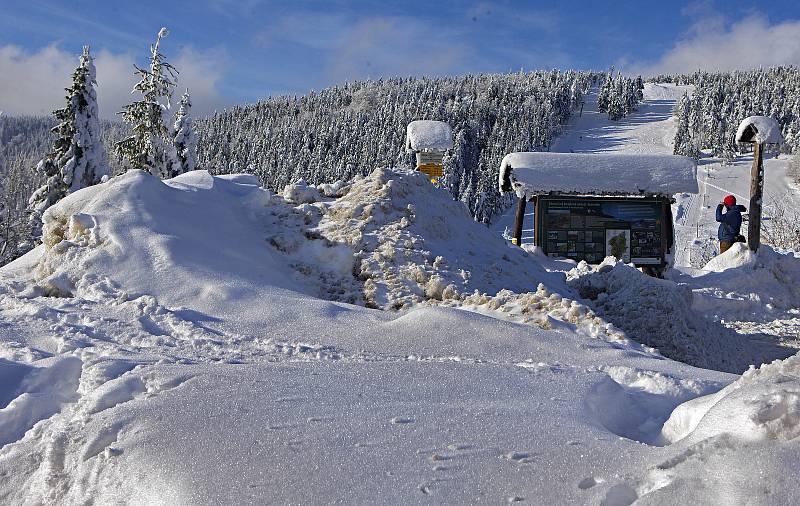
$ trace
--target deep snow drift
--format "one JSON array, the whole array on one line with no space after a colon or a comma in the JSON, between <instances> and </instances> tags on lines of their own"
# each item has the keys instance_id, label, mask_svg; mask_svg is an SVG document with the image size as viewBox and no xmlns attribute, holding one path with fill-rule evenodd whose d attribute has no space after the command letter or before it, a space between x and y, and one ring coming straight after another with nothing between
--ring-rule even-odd
<instances>
[{"instance_id":1,"label":"deep snow drift","mask_svg":"<svg viewBox=\"0 0 800 506\"><path fill-rule=\"evenodd\" d=\"M45 214L46 245L0 270L0 503L47 504L494 503L523 500L543 504L674 504L677 496L689 503L795 503L800 489L791 477L797 463L800 377L795 356L738 376L670 361L647 345L697 358L743 362L742 354L764 351L753 339L701 336L701 314L675 281L651 280L626 266L609 262L599 269L563 264L506 245L502 238L470 220L465 209L418 174L379 170L365 178L321 187L293 184L281 195L269 194L247 176L212 176L199 170L165 182L136 171L69 196ZM797 258L767 256L692 281L736 276L756 280L749 269L793 274ZM666 297L674 320L646 318Z\"/></svg>"}]
</instances>

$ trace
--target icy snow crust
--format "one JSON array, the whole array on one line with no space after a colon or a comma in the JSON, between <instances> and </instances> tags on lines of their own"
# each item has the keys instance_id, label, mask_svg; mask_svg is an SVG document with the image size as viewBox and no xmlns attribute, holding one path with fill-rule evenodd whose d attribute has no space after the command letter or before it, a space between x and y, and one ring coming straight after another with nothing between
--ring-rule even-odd
<instances>
[{"instance_id":1,"label":"icy snow crust","mask_svg":"<svg viewBox=\"0 0 800 506\"><path fill-rule=\"evenodd\" d=\"M784 141L778 122L773 118L764 116L751 116L743 120L738 127L735 138L737 143L742 141L742 139L749 127L755 128L755 135L752 140L760 144L782 144Z\"/></svg>"},{"instance_id":2,"label":"icy snow crust","mask_svg":"<svg viewBox=\"0 0 800 506\"><path fill-rule=\"evenodd\" d=\"M719 354L719 369L736 353L758 359L759 350L737 339L728 347L711 334L700 345L685 338L712 326L664 333L669 318L648 326L642 317L660 300L685 296L675 283L647 279L630 267L609 261L602 271L579 266L567 277L551 269L548 260L512 247L470 218L464 208L418 173L377 170L364 179L316 187L298 181L279 196L262 190L251 176L213 176L199 170L165 182L135 171L71 195L45 213L45 245L0 270L0 500L5 504L69 504L422 503L495 503L524 500L539 503L674 504L675 492L707 502L719 497L757 504L777 496L794 503L798 488L783 479L796 464L797 375L794 357L737 377L668 360L647 345L705 360ZM627 319L653 331L653 341L634 342ZM685 303L669 301L674 318L700 318ZM726 480L757 471L759 479Z\"/></svg>"},{"instance_id":3,"label":"icy snow crust","mask_svg":"<svg viewBox=\"0 0 800 506\"><path fill-rule=\"evenodd\" d=\"M642 193L668 195L684 192L697 193L696 165L692 159L683 156L643 154L573 153L524 152L507 154L502 161L499 176L499 187L501 192L514 190L519 198L553 192L582 194L637 195Z\"/></svg>"},{"instance_id":4,"label":"icy snow crust","mask_svg":"<svg viewBox=\"0 0 800 506\"><path fill-rule=\"evenodd\" d=\"M417 151L430 150L445 151L453 148L453 137L451 128L448 124L440 121L426 120L417 120L412 122L407 126L406 143L406 149L410 151Z\"/></svg>"}]
</instances>

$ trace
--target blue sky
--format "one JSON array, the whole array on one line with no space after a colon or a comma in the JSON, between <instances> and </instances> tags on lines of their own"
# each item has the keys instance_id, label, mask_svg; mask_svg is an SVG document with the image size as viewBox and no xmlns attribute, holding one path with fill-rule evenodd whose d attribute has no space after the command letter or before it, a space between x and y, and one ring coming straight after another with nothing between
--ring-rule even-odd
<instances>
[{"instance_id":1,"label":"blue sky","mask_svg":"<svg viewBox=\"0 0 800 506\"><path fill-rule=\"evenodd\" d=\"M770 2L731 1L719 2L578 1L568 2L454 2L305 1L285 2L251 0L143 1L129 2L95 1L3 0L0 21L0 74L8 67L18 72L37 65L54 72L73 67L82 44L89 43L98 57L98 78L102 97L116 108L110 88L125 88L132 77L123 75L133 61L144 62L148 46L161 26L167 26L172 33L163 43L163 53L185 73L181 84L191 87L206 103L199 108L210 109L233 103L250 102L271 94L298 94L356 78L419 74L454 74L548 68L606 69L610 64L630 72L679 71L705 66L730 67L782 63L800 63L800 42L782 42L783 38L800 40L800 2L778 0ZM33 90L23 90L23 97L0 106L10 110L36 100ZM741 48L753 44L753 37L760 41L773 39L778 48ZM48 81L46 69L39 69L30 79ZM0 77L0 90L9 84Z\"/></svg>"}]
</instances>

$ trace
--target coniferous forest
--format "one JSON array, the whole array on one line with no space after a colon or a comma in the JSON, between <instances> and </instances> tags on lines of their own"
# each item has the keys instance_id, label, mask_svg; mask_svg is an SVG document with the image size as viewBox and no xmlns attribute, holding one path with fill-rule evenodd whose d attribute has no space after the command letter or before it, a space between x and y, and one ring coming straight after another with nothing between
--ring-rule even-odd
<instances>
[{"instance_id":1,"label":"coniferous forest","mask_svg":"<svg viewBox=\"0 0 800 506\"><path fill-rule=\"evenodd\" d=\"M741 121L749 116L760 115L772 117L780 124L786 144L782 149L786 152L797 153L800 148L800 68L790 66L764 69L723 73L697 72L686 75L662 75L655 78L656 82L666 82L694 85L692 94L687 93L676 105L675 114L678 124L674 147L675 153L690 156L696 159L701 156L701 150L709 150L711 155L722 159L724 163L732 163L738 151L744 148L735 145L735 133Z\"/></svg>"},{"instance_id":2,"label":"coniferous forest","mask_svg":"<svg viewBox=\"0 0 800 506\"><path fill-rule=\"evenodd\" d=\"M413 165L412 157L404 151L405 130L408 123L419 118L446 121L454 131L454 150L445 158L444 183L455 198L464 202L478 221L485 222L508 205L495 188L501 158L509 152L547 150L573 112L579 108L585 93L602 75L585 72L542 71L499 75L470 75L454 78L405 78L354 82L299 97L270 98L251 105L230 109L198 123L198 165L215 173L248 172L257 175L266 187L277 190L301 178L316 184L365 174L377 167L399 167Z\"/></svg>"}]
</instances>

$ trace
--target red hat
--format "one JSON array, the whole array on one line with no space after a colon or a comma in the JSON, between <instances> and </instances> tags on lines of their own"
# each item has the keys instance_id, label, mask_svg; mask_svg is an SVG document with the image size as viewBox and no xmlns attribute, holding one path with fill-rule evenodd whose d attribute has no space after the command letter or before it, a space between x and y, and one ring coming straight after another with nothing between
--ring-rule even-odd
<instances>
[{"instance_id":1,"label":"red hat","mask_svg":"<svg viewBox=\"0 0 800 506\"><path fill-rule=\"evenodd\" d=\"M735 205L736 203L736 198L732 195L728 195L724 198L723 202L726 206L731 207Z\"/></svg>"}]
</instances>

